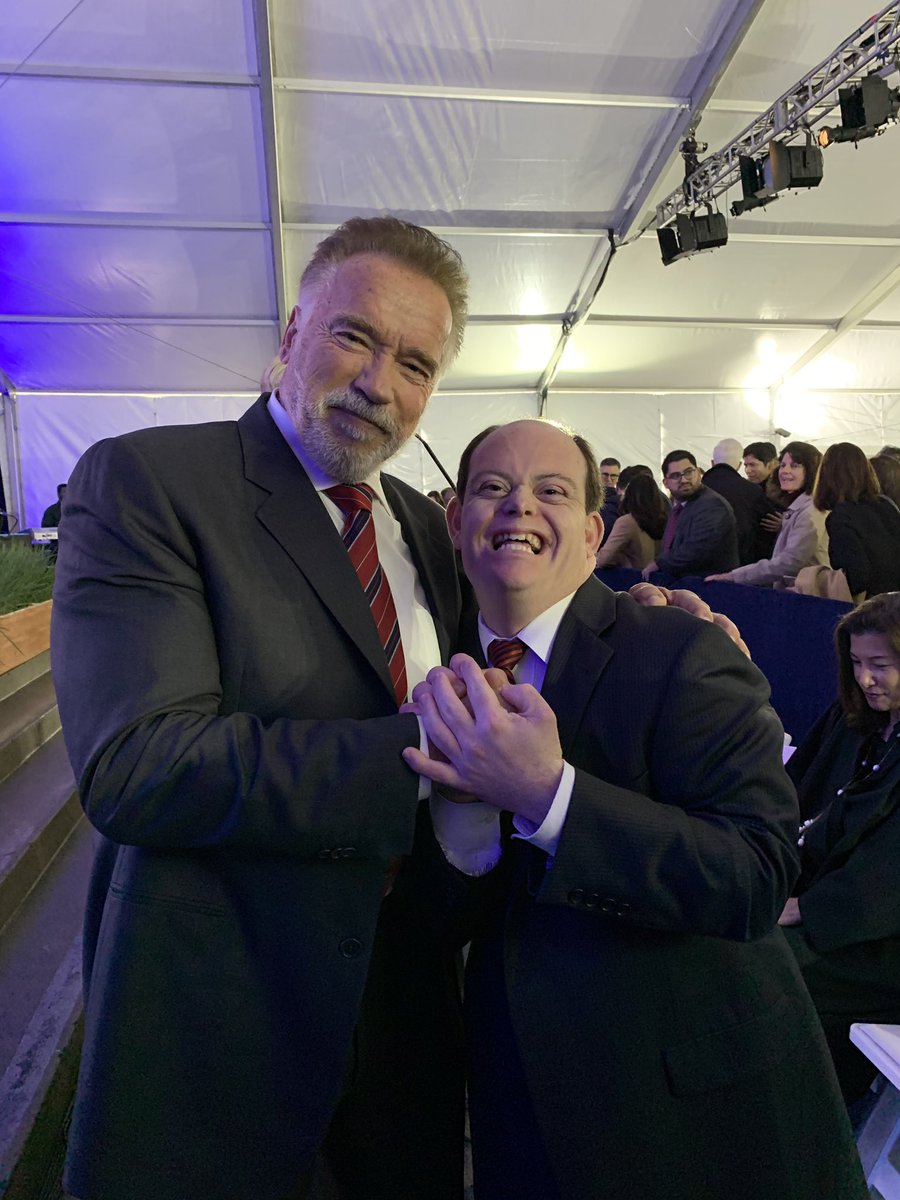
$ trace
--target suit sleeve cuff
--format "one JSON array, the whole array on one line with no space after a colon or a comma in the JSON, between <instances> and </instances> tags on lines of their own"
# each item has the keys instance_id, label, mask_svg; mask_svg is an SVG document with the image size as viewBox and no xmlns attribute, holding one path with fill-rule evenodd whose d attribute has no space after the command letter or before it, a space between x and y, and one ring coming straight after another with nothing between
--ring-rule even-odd
<instances>
[{"instance_id":1,"label":"suit sleeve cuff","mask_svg":"<svg viewBox=\"0 0 900 1200\"><path fill-rule=\"evenodd\" d=\"M575 769L570 763L564 762L563 770L557 790L547 814L542 823L538 826L525 818L517 815L513 817L513 824L516 831L512 837L531 843L541 849L551 858L555 856L571 800L575 779Z\"/></svg>"}]
</instances>

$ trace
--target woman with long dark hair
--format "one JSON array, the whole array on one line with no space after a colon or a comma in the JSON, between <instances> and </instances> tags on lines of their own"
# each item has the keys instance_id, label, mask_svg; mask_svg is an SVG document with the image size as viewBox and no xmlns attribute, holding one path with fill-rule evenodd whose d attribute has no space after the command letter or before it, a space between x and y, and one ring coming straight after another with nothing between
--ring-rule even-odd
<instances>
[{"instance_id":1,"label":"woman with long dark hair","mask_svg":"<svg viewBox=\"0 0 900 1200\"><path fill-rule=\"evenodd\" d=\"M848 1040L852 1022L900 1023L900 669L900 592L891 592L873 598L841 618L835 636L839 673L839 701L823 716L789 762L788 771L797 786L801 811L801 877L779 921L794 951L825 1030L845 1098L849 1104L863 1097L877 1069Z\"/></svg>"},{"instance_id":2,"label":"woman with long dark hair","mask_svg":"<svg viewBox=\"0 0 900 1200\"><path fill-rule=\"evenodd\" d=\"M813 502L819 511L828 512L826 524L829 540L829 555L832 568L844 570L851 595L864 598L900 588L900 513L894 503L881 494L881 488L872 466L863 451L855 444L841 441L825 450L813 492Z\"/></svg>"},{"instance_id":3,"label":"woman with long dark hair","mask_svg":"<svg viewBox=\"0 0 900 1200\"><path fill-rule=\"evenodd\" d=\"M812 493L822 456L817 448L808 443L797 441L788 444L781 453L778 475L782 501L787 506L771 557L737 567L730 572L706 576L707 581L725 581L772 587L784 586L787 578L793 579L803 567L814 565L829 565L827 532L825 526L825 514L814 507Z\"/></svg>"},{"instance_id":4,"label":"woman with long dark hair","mask_svg":"<svg viewBox=\"0 0 900 1200\"><path fill-rule=\"evenodd\" d=\"M597 553L597 567L626 566L641 570L656 558L668 515L664 500L652 477L639 472L628 483L620 503L620 514L614 523L609 537Z\"/></svg>"}]
</instances>

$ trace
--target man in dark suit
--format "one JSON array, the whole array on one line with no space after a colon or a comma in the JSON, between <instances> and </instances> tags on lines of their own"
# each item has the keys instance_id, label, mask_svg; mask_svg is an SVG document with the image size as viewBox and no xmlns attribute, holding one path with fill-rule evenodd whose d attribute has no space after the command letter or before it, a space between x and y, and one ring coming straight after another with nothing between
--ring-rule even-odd
<instances>
[{"instance_id":1,"label":"man in dark suit","mask_svg":"<svg viewBox=\"0 0 900 1200\"><path fill-rule=\"evenodd\" d=\"M736 439L726 438L717 443L712 454L712 465L703 476L703 484L727 500L734 514L737 528L739 565L757 561L766 555L772 538L763 529L761 522L773 509L759 486L742 477L738 472L742 459L742 446Z\"/></svg>"},{"instance_id":2,"label":"man in dark suit","mask_svg":"<svg viewBox=\"0 0 900 1200\"><path fill-rule=\"evenodd\" d=\"M479 1200L647 1200L860 1198L867 1194L815 1012L776 921L797 873L797 803L781 764L782 733L761 674L718 631L667 609L653 616L590 576L600 533L596 468L588 447L557 427L534 421L501 426L475 440L464 455L449 525L481 607L473 653L512 673L517 682L491 687L474 659L459 654L414 691L437 762L410 748L403 757L457 799L465 792L512 814L512 830L496 848L499 899L476 936L469 958L466 995L471 1034L470 1099L476 1190ZM436 829L450 861L467 870L465 826L477 826L493 838L488 804L457 804L458 819Z\"/></svg>"},{"instance_id":3,"label":"man in dark suit","mask_svg":"<svg viewBox=\"0 0 900 1200\"><path fill-rule=\"evenodd\" d=\"M351 221L322 242L307 269L280 351L285 370L277 396L262 396L240 421L146 430L99 443L86 452L71 478L53 614L53 670L66 742L87 814L102 836L90 890L85 932L85 1041L65 1179L69 1193L85 1200L281 1200L305 1196L382 1200L456 1200L462 1193L462 1029L451 951L422 926L396 866L412 849L421 785L400 754L421 739L417 719L397 712L407 687L448 654L457 632L461 596L442 511L379 467L413 432L436 381L459 345L465 320L466 279L458 254L426 230L389 218ZM373 609L344 540L362 544L374 526ZM368 503L346 514L347 495L325 489L366 483Z\"/></svg>"},{"instance_id":4,"label":"man in dark suit","mask_svg":"<svg viewBox=\"0 0 900 1200\"><path fill-rule=\"evenodd\" d=\"M642 573L645 581L658 570L674 580L689 575L706 575L710 562L729 562L732 570L738 563L737 528L733 511L727 501L716 492L705 487L693 453L683 450L675 450L667 454L662 464L663 479L672 497L672 505L657 559L646 566Z\"/></svg>"}]
</instances>

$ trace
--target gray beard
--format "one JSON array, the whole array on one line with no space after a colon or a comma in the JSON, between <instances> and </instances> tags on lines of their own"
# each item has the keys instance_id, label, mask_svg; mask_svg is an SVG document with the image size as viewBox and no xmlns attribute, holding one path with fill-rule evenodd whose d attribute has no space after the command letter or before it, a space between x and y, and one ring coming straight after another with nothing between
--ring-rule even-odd
<instances>
[{"instance_id":1,"label":"gray beard","mask_svg":"<svg viewBox=\"0 0 900 1200\"><path fill-rule=\"evenodd\" d=\"M289 397L291 413L305 449L322 471L339 483L350 484L365 480L402 447L406 439L395 418L382 406L373 404L354 390L349 388L332 391L323 396L313 411L303 407L300 396ZM367 440L364 431L359 432L357 444L336 440L327 423L327 410L333 407L340 407L360 416L378 427L387 436L373 444ZM301 423L297 421L298 412L301 416Z\"/></svg>"}]
</instances>

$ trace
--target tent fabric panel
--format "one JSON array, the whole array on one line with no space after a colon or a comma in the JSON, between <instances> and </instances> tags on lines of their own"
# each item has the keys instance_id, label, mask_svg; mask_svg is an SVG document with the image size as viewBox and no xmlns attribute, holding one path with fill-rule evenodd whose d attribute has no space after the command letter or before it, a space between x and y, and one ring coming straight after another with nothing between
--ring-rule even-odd
<instances>
[{"instance_id":1,"label":"tent fabric panel","mask_svg":"<svg viewBox=\"0 0 900 1200\"><path fill-rule=\"evenodd\" d=\"M472 438L480 431L492 425L539 415L535 394L523 394L495 396L489 394L457 396L433 396L420 425L420 429L452 478L456 479L461 453ZM412 440L385 468L419 490L441 490L447 486L447 482L419 442Z\"/></svg>"},{"instance_id":2,"label":"tent fabric panel","mask_svg":"<svg viewBox=\"0 0 900 1200\"><path fill-rule=\"evenodd\" d=\"M590 237L488 236L460 234L442 235L461 255L470 277L469 315L549 314L566 312L579 281L583 278L596 245L596 239ZM325 232L287 230L285 234L287 275L293 293L303 269Z\"/></svg>"},{"instance_id":3,"label":"tent fabric panel","mask_svg":"<svg viewBox=\"0 0 900 1200\"><path fill-rule=\"evenodd\" d=\"M526 223L546 227L609 227L645 161L670 127L671 114L651 109L570 109L549 105L517 105L422 98L278 92L276 102L280 149L283 215L286 222L337 222L352 214L391 211L433 224L498 224L497 214L502 214L502 224Z\"/></svg>"},{"instance_id":4,"label":"tent fabric panel","mask_svg":"<svg viewBox=\"0 0 900 1200\"><path fill-rule=\"evenodd\" d=\"M808 389L849 388L860 391L873 390L900 390L900 357L898 353L898 336L894 330L857 329L849 331L821 356L796 376L795 385Z\"/></svg>"},{"instance_id":5,"label":"tent fabric panel","mask_svg":"<svg viewBox=\"0 0 900 1200\"><path fill-rule=\"evenodd\" d=\"M18 389L49 391L243 391L257 388L261 372L268 367L277 350L280 337L275 324L256 326L175 326L162 324L131 326L113 323L80 325L8 322L0 323L0 365Z\"/></svg>"},{"instance_id":6,"label":"tent fabric panel","mask_svg":"<svg viewBox=\"0 0 900 1200\"><path fill-rule=\"evenodd\" d=\"M767 388L821 336L817 330L783 330L762 334L757 330L725 328L649 328L637 325L585 325L576 331L562 360L556 383L558 387L604 387L623 391L653 389L715 390L721 388Z\"/></svg>"},{"instance_id":7,"label":"tent fabric panel","mask_svg":"<svg viewBox=\"0 0 900 1200\"><path fill-rule=\"evenodd\" d=\"M14 213L124 213L239 221L264 221L268 213L258 96L255 89L16 77L0 91L0 150L4 160L5 210Z\"/></svg>"},{"instance_id":8,"label":"tent fabric panel","mask_svg":"<svg viewBox=\"0 0 900 1200\"><path fill-rule=\"evenodd\" d=\"M550 391L546 416L568 426L588 440L598 460L609 455L618 458L622 465L644 463L657 475L660 458L660 423L659 400L656 396L567 394Z\"/></svg>"},{"instance_id":9,"label":"tent fabric panel","mask_svg":"<svg viewBox=\"0 0 900 1200\"><path fill-rule=\"evenodd\" d=\"M220 396L163 397L103 395L99 396L43 395L21 397L17 400L24 494L26 507L21 527L39 525L43 511L56 499L56 484L66 482L80 456L95 442L135 430L159 425L190 424L207 421L239 419L256 397Z\"/></svg>"},{"instance_id":10,"label":"tent fabric panel","mask_svg":"<svg viewBox=\"0 0 900 1200\"><path fill-rule=\"evenodd\" d=\"M677 7L662 7L654 0L631 0L630 4L598 5L588 0L570 0L563 16L557 6L498 0L486 5L476 0L394 0L388 7L376 0L355 4L349 21L348 4L316 0L299 7L287 0L273 0L273 23L277 73L283 76L470 87L660 95L688 95L703 66L705 55L734 5L720 0L681 0ZM632 53L638 42L642 52Z\"/></svg>"},{"instance_id":11,"label":"tent fabric panel","mask_svg":"<svg viewBox=\"0 0 900 1200\"><path fill-rule=\"evenodd\" d=\"M873 453L885 442L885 396L862 393L833 393L808 391L792 386L782 390L775 402L775 425L791 430L791 437L812 442L823 448L834 441L850 441L859 445L869 453Z\"/></svg>"},{"instance_id":12,"label":"tent fabric panel","mask_svg":"<svg viewBox=\"0 0 900 1200\"><path fill-rule=\"evenodd\" d=\"M739 242L663 267L655 234L620 248L592 309L592 315L652 316L685 318L784 321L808 320L837 321L900 261L900 250L886 251L883 247L831 246L825 254L822 247L791 243Z\"/></svg>"},{"instance_id":13,"label":"tent fabric panel","mask_svg":"<svg viewBox=\"0 0 900 1200\"><path fill-rule=\"evenodd\" d=\"M274 319L276 312L271 236L267 231L248 231L0 224L0 306L5 314L58 316L199 317L241 319Z\"/></svg>"},{"instance_id":14,"label":"tent fabric panel","mask_svg":"<svg viewBox=\"0 0 900 1200\"><path fill-rule=\"evenodd\" d=\"M240 74L256 74L257 64L251 0L156 0L151 4L141 4L128 0L88 0L73 9L72 0L29 0L27 4L4 4L0 36L0 63L17 64L29 55L29 65L86 67ZM62 18L64 23L47 37Z\"/></svg>"},{"instance_id":15,"label":"tent fabric panel","mask_svg":"<svg viewBox=\"0 0 900 1200\"><path fill-rule=\"evenodd\" d=\"M467 329L463 348L441 383L444 388L479 390L485 388L526 389L535 388L560 337L560 327L553 325L511 325L474 325Z\"/></svg>"},{"instance_id":16,"label":"tent fabric panel","mask_svg":"<svg viewBox=\"0 0 900 1200\"><path fill-rule=\"evenodd\" d=\"M716 92L716 98L754 102L762 100L762 109L768 106L828 55L885 4L864 0L841 0L840 4L799 4L794 0L767 0L743 40L739 54L726 71Z\"/></svg>"}]
</instances>

